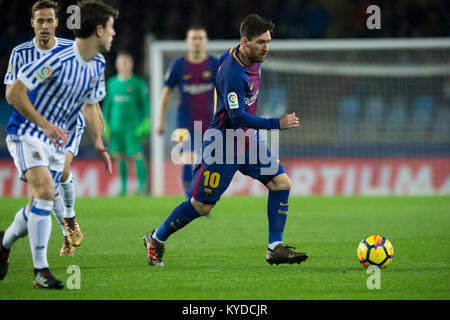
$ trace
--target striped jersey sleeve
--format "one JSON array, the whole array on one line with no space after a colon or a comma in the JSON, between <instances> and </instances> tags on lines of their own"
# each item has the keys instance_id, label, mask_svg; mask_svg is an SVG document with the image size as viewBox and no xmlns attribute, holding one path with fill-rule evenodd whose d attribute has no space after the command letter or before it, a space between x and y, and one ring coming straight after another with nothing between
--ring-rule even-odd
<instances>
[{"instance_id":1,"label":"striped jersey sleeve","mask_svg":"<svg viewBox=\"0 0 450 320\"><path fill-rule=\"evenodd\" d=\"M101 101L105 98L106 94L106 87L105 78L104 71L105 73L106 62L103 56L100 54L94 58L95 63L98 74L100 74L99 78L95 79L95 84L90 90L85 100L86 103L93 104Z\"/></svg>"},{"instance_id":2,"label":"striped jersey sleeve","mask_svg":"<svg viewBox=\"0 0 450 320\"><path fill-rule=\"evenodd\" d=\"M4 82L5 85L12 85L16 80L20 69L25 62L24 61L22 56L23 51L25 51L31 46L30 42L27 42L23 44L14 48L12 52L8 63L8 67L7 71L5 75Z\"/></svg>"}]
</instances>

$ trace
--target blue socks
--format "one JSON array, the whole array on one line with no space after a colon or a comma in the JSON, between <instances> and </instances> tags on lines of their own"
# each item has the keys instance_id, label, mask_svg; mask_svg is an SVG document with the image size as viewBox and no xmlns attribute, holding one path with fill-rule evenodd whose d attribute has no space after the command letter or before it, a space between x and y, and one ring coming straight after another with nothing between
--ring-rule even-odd
<instances>
[{"instance_id":1,"label":"blue socks","mask_svg":"<svg viewBox=\"0 0 450 320\"><path fill-rule=\"evenodd\" d=\"M271 244L277 244L282 242L283 233L287 217L289 207L288 202L289 194L290 190L279 190L275 191L269 191L267 208L269 227L269 248Z\"/></svg>"},{"instance_id":2,"label":"blue socks","mask_svg":"<svg viewBox=\"0 0 450 320\"><path fill-rule=\"evenodd\" d=\"M186 194L188 193L188 190L193 178L193 166L191 165L186 164L182 166L182 181L184 189Z\"/></svg>"},{"instance_id":3,"label":"blue socks","mask_svg":"<svg viewBox=\"0 0 450 320\"><path fill-rule=\"evenodd\" d=\"M192 205L189 198L173 210L171 214L160 227L159 226L155 233L157 241L158 240L161 242L165 242L170 235L175 232L182 228L192 221L200 216L196 210Z\"/></svg>"},{"instance_id":4,"label":"blue socks","mask_svg":"<svg viewBox=\"0 0 450 320\"><path fill-rule=\"evenodd\" d=\"M269 247L282 242L282 239L288 212L289 205L288 202L290 190L278 190L276 191L269 191L267 210L269 226ZM182 228L200 216L196 210L192 205L189 199L177 206L170 215L156 231L154 235L156 240L164 243L170 235Z\"/></svg>"}]
</instances>

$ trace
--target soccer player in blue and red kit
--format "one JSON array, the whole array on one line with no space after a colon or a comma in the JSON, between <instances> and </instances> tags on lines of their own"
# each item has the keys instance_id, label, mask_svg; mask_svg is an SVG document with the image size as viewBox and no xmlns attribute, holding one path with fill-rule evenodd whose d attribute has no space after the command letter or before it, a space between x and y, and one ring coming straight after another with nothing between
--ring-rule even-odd
<instances>
[{"instance_id":1,"label":"soccer player in blue and red kit","mask_svg":"<svg viewBox=\"0 0 450 320\"><path fill-rule=\"evenodd\" d=\"M207 130L213 117L213 99L214 81L219 64L216 58L206 53L205 48L207 41L207 32L202 26L192 26L187 30L186 37L186 42L188 46L188 53L185 55L174 60L171 64L166 74L161 100L159 122L156 129L157 133L161 135L164 133L165 129L164 121L172 95L174 87L178 86L180 91L180 99L176 121L176 141L179 143L183 142L183 154L184 164L182 170L182 182L186 193L192 181L192 176L194 157L199 155L194 149L193 139L194 135L194 122L197 121L201 122L202 128L202 134Z\"/></svg>"},{"instance_id":2,"label":"soccer player in blue and red kit","mask_svg":"<svg viewBox=\"0 0 450 320\"><path fill-rule=\"evenodd\" d=\"M281 242L288 212L288 201L291 183L278 159L271 155L266 145L259 144L270 157L268 163L259 158L255 163L249 160L253 155L250 141L254 138L260 140L255 130L262 129L277 129L282 130L300 127L299 121L294 112L278 118L265 119L255 115L257 107L261 80L260 68L268 53L271 37L274 27L273 23L253 13L243 20L240 27L240 45L225 52L219 59L220 64L215 82L214 103L215 114L209 130L205 134L203 141L203 155L201 164L197 165L194 171L194 178L189 189L189 199L176 207L160 227L144 235L144 242L147 249L147 258L149 265L163 266L163 258L165 243L169 236L200 216L208 214L228 187L234 175L238 171L263 183L268 189L268 200L267 211L269 226L269 241L266 259L269 264L300 263L308 258L308 254L295 252ZM214 131L214 144L219 140L222 133L223 140L229 139L228 132L238 130L245 131L249 138L240 148L232 140L232 161L244 155L244 162L237 161L229 162L230 154L226 154L227 160L223 157L210 161L211 157L216 157L221 148L216 149L215 155L208 155L207 150L213 142L208 140L209 133ZM263 170L272 168L275 163L274 170Z\"/></svg>"}]
</instances>

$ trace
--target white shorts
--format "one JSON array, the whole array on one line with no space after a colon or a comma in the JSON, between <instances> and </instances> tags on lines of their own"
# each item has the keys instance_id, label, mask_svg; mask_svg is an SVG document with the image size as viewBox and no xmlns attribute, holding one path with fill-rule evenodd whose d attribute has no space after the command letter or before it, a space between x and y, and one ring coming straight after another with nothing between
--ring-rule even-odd
<instances>
[{"instance_id":1,"label":"white shorts","mask_svg":"<svg viewBox=\"0 0 450 320\"><path fill-rule=\"evenodd\" d=\"M36 167L47 167L51 172L55 186L55 190L59 186L65 162L65 154L62 150L57 150L54 145L50 145L35 137L24 135L8 135L6 139L7 145L9 152L13 158L16 167L22 180L26 181L24 174L27 170Z\"/></svg>"},{"instance_id":2,"label":"white shorts","mask_svg":"<svg viewBox=\"0 0 450 320\"><path fill-rule=\"evenodd\" d=\"M75 130L70 134L69 139L69 143L67 146L67 151L71 152L72 153L74 157L76 157L78 153L79 147L84 130L85 127L81 127L77 126Z\"/></svg>"}]
</instances>

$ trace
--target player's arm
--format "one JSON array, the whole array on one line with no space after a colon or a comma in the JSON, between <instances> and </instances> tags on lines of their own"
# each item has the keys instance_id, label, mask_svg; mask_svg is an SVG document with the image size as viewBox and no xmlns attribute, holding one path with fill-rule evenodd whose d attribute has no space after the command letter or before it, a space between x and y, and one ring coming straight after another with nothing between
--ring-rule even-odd
<instances>
[{"instance_id":1,"label":"player's arm","mask_svg":"<svg viewBox=\"0 0 450 320\"><path fill-rule=\"evenodd\" d=\"M165 130L165 116L167 112L169 105L173 95L173 88L179 84L179 74L181 66L180 64L180 60L176 58L171 64L165 76L164 85L160 105L160 112L158 120L158 124L156 130L159 135L163 134Z\"/></svg>"},{"instance_id":2,"label":"player's arm","mask_svg":"<svg viewBox=\"0 0 450 320\"><path fill-rule=\"evenodd\" d=\"M97 81L95 86L91 90L88 95L82 107L82 112L86 122L91 138L92 139L98 156L104 162L105 168L105 173L112 173L112 169L111 160L107 150L103 143L100 123L99 125L100 113L99 102L105 98L106 94L106 88L104 74L103 74L105 65L103 67L102 74L99 81Z\"/></svg>"},{"instance_id":3,"label":"player's arm","mask_svg":"<svg viewBox=\"0 0 450 320\"><path fill-rule=\"evenodd\" d=\"M6 85L5 91L5 95L7 98L9 94L12 87L12 85Z\"/></svg>"},{"instance_id":4,"label":"player's arm","mask_svg":"<svg viewBox=\"0 0 450 320\"><path fill-rule=\"evenodd\" d=\"M140 88L138 92L139 96L139 100L140 114L142 120L140 124L135 131L136 136L145 138L149 135L150 131L150 102L149 95L146 82L142 78L139 82Z\"/></svg>"},{"instance_id":5,"label":"player's arm","mask_svg":"<svg viewBox=\"0 0 450 320\"><path fill-rule=\"evenodd\" d=\"M9 60L7 72L6 72L4 80L4 84L6 85L5 92L5 96L6 98L9 94L13 84L17 80L17 76L21 67L23 64L23 62L19 54L17 54L16 49L13 49Z\"/></svg>"},{"instance_id":6,"label":"player's arm","mask_svg":"<svg viewBox=\"0 0 450 320\"><path fill-rule=\"evenodd\" d=\"M43 132L50 140L55 146L62 146L64 142L64 144L68 144L67 131L63 130L56 126L51 123L42 116L34 107L28 97L27 93L29 90L27 86L19 79L9 88L6 98L8 103L15 107L18 112L23 116L41 128Z\"/></svg>"},{"instance_id":7,"label":"player's arm","mask_svg":"<svg viewBox=\"0 0 450 320\"><path fill-rule=\"evenodd\" d=\"M99 103L98 102L94 105L96 105L98 115L98 119L100 130L100 132L103 132L104 130L104 119L102 111Z\"/></svg>"},{"instance_id":8,"label":"player's arm","mask_svg":"<svg viewBox=\"0 0 450 320\"><path fill-rule=\"evenodd\" d=\"M224 79L225 82L223 86L224 89L224 93L223 97L226 110L233 125L237 127L244 127L256 129L280 129L280 124L279 119L273 118L271 119L263 118L250 114L245 111L245 92L247 84L243 76L240 72L232 72L229 76Z\"/></svg>"},{"instance_id":9,"label":"player's arm","mask_svg":"<svg viewBox=\"0 0 450 320\"><path fill-rule=\"evenodd\" d=\"M300 127L298 119L295 115L295 113L286 115L280 118L263 118L249 113L245 111L245 89L246 83L241 74L237 73L231 76L229 80L229 84L225 86L226 90L225 104L231 121L235 126L251 128L258 130L259 129L278 129L282 130L291 128Z\"/></svg>"},{"instance_id":10,"label":"player's arm","mask_svg":"<svg viewBox=\"0 0 450 320\"><path fill-rule=\"evenodd\" d=\"M90 135L95 147L96 152L105 165L105 173L112 173L112 169L111 160L106 148L103 143L99 122L99 109L97 101L96 103L85 103L82 108L83 116L85 119Z\"/></svg>"},{"instance_id":11,"label":"player's arm","mask_svg":"<svg viewBox=\"0 0 450 320\"><path fill-rule=\"evenodd\" d=\"M173 95L173 91L171 87L165 86L163 89L160 105L160 111L158 123L157 128L157 132L160 136L164 133L165 129L165 116L167 112L169 105Z\"/></svg>"}]
</instances>

